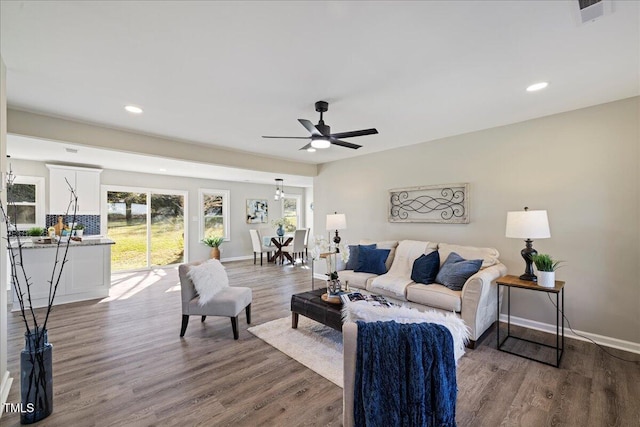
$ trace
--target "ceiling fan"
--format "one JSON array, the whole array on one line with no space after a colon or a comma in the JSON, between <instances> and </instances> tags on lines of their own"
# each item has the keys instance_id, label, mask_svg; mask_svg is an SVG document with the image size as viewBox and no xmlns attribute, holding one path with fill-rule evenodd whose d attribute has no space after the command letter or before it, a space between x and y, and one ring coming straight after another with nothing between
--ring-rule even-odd
<instances>
[{"instance_id":1,"label":"ceiling fan","mask_svg":"<svg viewBox=\"0 0 640 427\"><path fill-rule=\"evenodd\" d=\"M330 130L330 126L326 125L323 119L323 113L328 111L328 103L324 101L319 101L315 103L315 110L320 113L320 120L316 126L311 121L304 119L297 119L309 132L312 136L306 137L265 136L263 138L301 139L309 139L312 141L299 150L315 151L315 149L324 149L330 147L331 144L353 149L357 149L362 146L341 140L341 138L347 138L375 134L379 132L374 128L355 131L343 132L331 134Z\"/></svg>"}]
</instances>

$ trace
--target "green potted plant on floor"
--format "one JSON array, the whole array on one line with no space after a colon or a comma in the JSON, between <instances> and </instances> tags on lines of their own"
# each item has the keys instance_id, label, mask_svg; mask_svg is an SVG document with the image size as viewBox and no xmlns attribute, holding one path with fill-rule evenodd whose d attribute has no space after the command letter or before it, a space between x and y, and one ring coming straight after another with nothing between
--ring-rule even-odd
<instances>
[{"instance_id":1,"label":"green potted plant on floor","mask_svg":"<svg viewBox=\"0 0 640 427\"><path fill-rule=\"evenodd\" d=\"M536 254L531 257L535 265L538 272L538 285L545 287L555 287L555 272L560 266L561 261L554 261L550 255L546 254Z\"/></svg>"},{"instance_id":2,"label":"green potted plant on floor","mask_svg":"<svg viewBox=\"0 0 640 427\"><path fill-rule=\"evenodd\" d=\"M212 248L210 253L210 257L216 259L220 260L220 251L219 247L223 242L225 238L218 236L209 236L202 239L202 243Z\"/></svg>"}]
</instances>

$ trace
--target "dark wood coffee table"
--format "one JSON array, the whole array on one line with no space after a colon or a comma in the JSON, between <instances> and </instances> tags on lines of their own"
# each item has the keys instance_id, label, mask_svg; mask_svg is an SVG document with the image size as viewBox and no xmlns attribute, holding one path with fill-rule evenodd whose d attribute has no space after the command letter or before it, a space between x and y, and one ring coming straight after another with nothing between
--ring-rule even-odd
<instances>
[{"instance_id":1,"label":"dark wood coffee table","mask_svg":"<svg viewBox=\"0 0 640 427\"><path fill-rule=\"evenodd\" d=\"M339 331L342 331L342 319L341 312L342 304L329 303L322 299L322 294L326 293L326 289L320 289L292 295L291 300L292 322L292 328L297 328L298 324L299 315L302 315Z\"/></svg>"}]
</instances>

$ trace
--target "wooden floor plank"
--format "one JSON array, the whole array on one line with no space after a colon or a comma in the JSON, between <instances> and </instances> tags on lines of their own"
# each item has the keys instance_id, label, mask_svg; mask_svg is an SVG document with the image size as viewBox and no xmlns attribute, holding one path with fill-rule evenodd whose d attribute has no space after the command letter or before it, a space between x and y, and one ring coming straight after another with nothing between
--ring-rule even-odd
<instances>
[{"instance_id":1,"label":"wooden floor plank","mask_svg":"<svg viewBox=\"0 0 640 427\"><path fill-rule=\"evenodd\" d=\"M342 419L342 389L249 333L244 315L240 314L239 339L234 341L229 318L208 317L203 324L197 315L191 318L184 338L180 338L181 310L179 284L175 267L150 271L117 274L113 276L113 293L109 299L55 306L49 325L49 337L54 346L54 413L40 425L53 426L230 426L283 425L340 426ZM537 425L583 426L588 425L638 425L640 413L640 364L621 362L602 352L593 344L567 339L567 347L560 369L550 367L496 350L494 331L474 350L469 350L459 362L457 416L458 426ZM311 273L307 266L253 265L252 261L225 262L232 286L250 286L253 292L252 319L254 325L290 316L290 294L311 289ZM9 370L15 378L19 371L19 354L24 345L24 328L17 313L8 314ZM9 413L2 416L2 427L19 426L19 415ZM516 333L552 341L548 335L511 326ZM543 354L539 346L526 347L517 342L517 347L533 356ZM19 382L16 378L8 402L19 402ZM637 360L640 356L613 350L616 355ZM317 279L316 288L324 285Z\"/></svg>"}]
</instances>

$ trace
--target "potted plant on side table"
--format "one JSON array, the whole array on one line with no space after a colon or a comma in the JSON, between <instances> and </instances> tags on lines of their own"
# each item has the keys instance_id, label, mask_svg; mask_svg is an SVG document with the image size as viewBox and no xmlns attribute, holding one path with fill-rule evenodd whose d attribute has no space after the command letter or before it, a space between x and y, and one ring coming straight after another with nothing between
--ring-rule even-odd
<instances>
[{"instance_id":1,"label":"potted plant on side table","mask_svg":"<svg viewBox=\"0 0 640 427\"><path fill-rule=\"evenodd\" d=\"M219 246L223 243L224 239L223 237L215 236L209 236L202 239L202 243L212 248L210 253L210 257L214 259L220 260L220 251Z\"/></svg>"},{"instance_id":2,"label":"potted plant on side table","mask_svg":"<svg viewBox=\"0 0 640 427\"><path fill-rule=\"evenodd\" d=\"M545 287L555 287L555 272L560 266L561 261L554 261L550 255L546 254L536 254L532 256L532 260L534 263L538 272L538 285Z\"/></svg>"}]
</instances>

